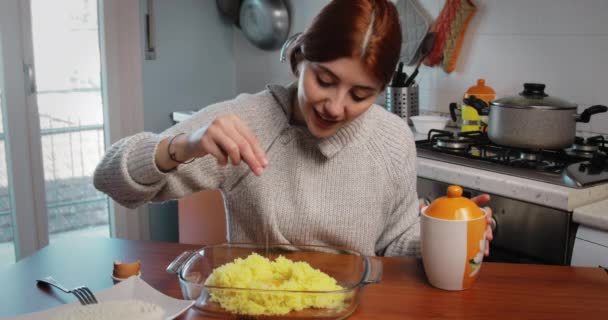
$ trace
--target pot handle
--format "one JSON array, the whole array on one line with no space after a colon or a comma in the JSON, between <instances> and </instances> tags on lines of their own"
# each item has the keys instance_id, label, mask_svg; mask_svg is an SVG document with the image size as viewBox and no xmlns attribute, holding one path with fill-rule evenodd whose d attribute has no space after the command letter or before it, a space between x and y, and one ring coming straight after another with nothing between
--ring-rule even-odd
<instances>
[{"instance_id":1,"label":"pot handle","mask_svg":"<svg viewBox=\"0 0 608 320\"><path fill-rule=\"evenodd\" d=\"M378 259L376 259L365 256L364 259L366 268L364 276L362 281L362 285L374 284L381 282L383 274L383 262Z\"/></svg>"},{"instance_id":2,"label":"pot handle","mask_svg":"<svg viewBox=\"0 0 608 320\"><path fill-rule=\"evenodd\" d=\"M169 264L166 269L166 272L171 273L178 274L187 261L195 254L198 252L196 251L184 251Z\"/></svg>"},{"instance_id":3,"label":"pot handle","mask_svg":"<svg viewBox=\"0 0 608 320\"><path fill-rule=\"evenodd\" d=\"M586 109L580 114L576 115L576 122L588 123L590 121L590 117L595 114L607 112L608 111L608 107L601 105L595 105Z\"/></svg>"},{"instance_id":4,"label":"pot handle","mask_svg":"<svg viewBox=\"0 0 608 320\"><path fill-rule=\"evenodd\" d=\"M463 103L476 109L478 113L480 116L485 115L489 115L489 107L487 103L473 95L463 99Z\"/></svg>"},{"instance_id":5,"label":"pot handle","mask_svg":"<svg viewBox=\"0 0 608 320\"><path fill-rule=\"evenodd\" d=\"M456 111L458 108L458 104L454 102L453 102L449 104L449 109L451 117L454 122L457 122L457 118Z\"/></svg>"}]
</instances>

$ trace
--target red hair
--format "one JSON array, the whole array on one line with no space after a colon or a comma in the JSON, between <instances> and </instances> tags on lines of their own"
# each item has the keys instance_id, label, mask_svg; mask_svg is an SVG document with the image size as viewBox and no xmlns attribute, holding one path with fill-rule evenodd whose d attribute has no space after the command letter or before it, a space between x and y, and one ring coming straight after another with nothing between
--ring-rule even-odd
<instances>
[{"instance_id":1,"label":"red hair","mask_svg":"<svg viewBox=\"0 0 608 320\"><path fill-rule=\"evenodd\" d=\"M297 64L301 61L301 57L312 62L326 62L345 57L360 59L365 69L379 81L383 88L390 80L400 56L402 38L397 9L393 4L386 0L333 0L321 10L307 30L295 41L290 56L290 62L293 73L297 75Z\"/></svg>"}]
</instances>

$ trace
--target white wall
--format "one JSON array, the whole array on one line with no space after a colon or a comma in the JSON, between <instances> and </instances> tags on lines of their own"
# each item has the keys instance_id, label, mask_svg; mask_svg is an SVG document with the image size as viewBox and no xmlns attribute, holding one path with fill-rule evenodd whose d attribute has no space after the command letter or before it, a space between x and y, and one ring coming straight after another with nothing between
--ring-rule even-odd
<instances>
[{"instance_id":1,"label":"white wall","mask_svg":"<svg viewBox=\"0 0 608 320\"><path fill-rule=\"evenodd\" d=\"M449 103L459 100L468 87L474 85L477 78L483 77L496 90L498 97L516 94L521 91L523 82L541 82L547 85L546 93L586 106L597 104L608 104L608 65L605 58L608 51L608 0L471 0L478 6L478 10L471 22L465 36L462 50L455 71L449 75L439 68L422 67L419 76L421 108L427 110L447 112ZM289 80L289 67L278 62L278 51L271 53L259 50L250 45L240 32L235 32L235 54L237 62L237 92L261 90L266 82L284 83ZM301 31L327 1L291 1L294 19L292 32ZM587 125L580 124L578 129L608 133L608 114L593 116L591 123ZM445 0L418 0L431 17L437 17Z\"/></svg>"},{"instance_id":2,"label":"white wall","mask_svg":"<svg viewBox=\"0 0 608 320\"><path fill-rule=\"evenodd\" d=\"M156 42L157 54L155 60L145 60L143 64L144 130L159 133L173 124L170 116L172 112L189 110L203 107L216 102L233 98L236 94L235 79L236 74L233 35L234 31L231 25L221 18L214 0L155 0L156 28ZM150 236L152 240L178 241L177 206L174 201L149 205ZM144 11L147 1L140 0ZM142 12L142 31L143 29L143 16Z\"/></svg>"},{"instance_id":3,"label":"white wall","mask_svg":"<svg viewBox=\"0 0 608 320\"><path fill-rule=\"evenodd\" d=\"M204 107L212 103L232 98L236 94L235 81L236 70L234 62L233 29L230 24L222 19L214 1L208 0L155 0L156 30L156 42L157 54L155 60L145 60L143 67L144 91L144 126L146 131L160 132L173 124L170 116L171 112L189 110L195 107ZM147 8L146 1L142 1L142 8Z\"/></svg>"}]
</instances>

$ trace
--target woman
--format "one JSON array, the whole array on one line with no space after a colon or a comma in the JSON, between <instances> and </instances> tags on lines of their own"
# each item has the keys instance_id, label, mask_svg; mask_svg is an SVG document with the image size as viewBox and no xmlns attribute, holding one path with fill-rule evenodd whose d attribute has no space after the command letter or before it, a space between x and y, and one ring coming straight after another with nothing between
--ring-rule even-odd
<instances>
[{"instance_id":1,"label":"woman","mask_svg":"<svg viewBox=\"0 0 608 320\"><path fill-rule=\"evenodd\" d=\"M388 82L399 58L401 36L396 7L386 0L334 0L323 9L306 32L295 41L290 52L291 68L298 81L289 86L271 86L257 94L241 94L233 100L208 106L191 117L160 134L142 133L120 140L111 147L96 169L94 180L95 186L123 205L133 208L149 201L161 201L182 197L201 190L220 189L224 195L227 212L228 240L234 242L265 242L267 236L271 242L316 244L347 247L369 255L419 255L419 211L416 189L416 161L414 139L405 122L373 103ZM483 203L490 198L485 196L475 201Z\"/></svg>"}]
</instances>

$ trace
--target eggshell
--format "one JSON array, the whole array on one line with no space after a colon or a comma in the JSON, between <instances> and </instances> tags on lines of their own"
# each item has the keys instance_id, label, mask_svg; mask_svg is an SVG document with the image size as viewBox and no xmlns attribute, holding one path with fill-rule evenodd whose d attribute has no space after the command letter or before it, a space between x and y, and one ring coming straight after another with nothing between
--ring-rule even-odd
<instances>
[{"instance_id":1,"label":"eggshell","mask_svg":"<svg viewBox=\"0 0 608 320\"><path fill-rule=\"evenodd\" d=\"M125 279L131 276L135 276L135 275L139 274L141 267L141 263L138 259L136 262L129 263L117 261L114 262L113 276L117 278Z\"/></svg>"}]
</instances>

